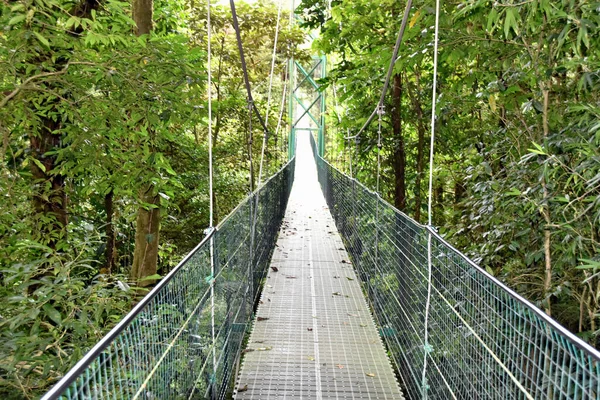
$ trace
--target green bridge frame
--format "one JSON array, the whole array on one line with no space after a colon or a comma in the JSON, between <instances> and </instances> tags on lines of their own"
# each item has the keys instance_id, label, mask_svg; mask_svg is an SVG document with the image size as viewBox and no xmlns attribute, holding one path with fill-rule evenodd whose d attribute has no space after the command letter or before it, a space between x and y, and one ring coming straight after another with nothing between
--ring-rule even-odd
<instances>
[{"instance_id":1,"label":"green bridge frame","mask_svg":"<svg viewBox=\"0 0 600 400\"><path fill-rule=\"evenodd\" d=\"M325 119L326 103L325 92L321 90L318 80L326 77L326 56L313 57L313 61L310 68L306 68L297 61L292 59L289 62L290 91L288 105L288 114L290 127L289 138L289 143L295 143L296 137L296 132L305 130L317 132L317 149L319 156L323 157L325 152L325 143L324 139L325 131ZM314 127L299 127L298 125L305 116L308 116ZM289 144L288 148L288 155L289 159L293 158L295 154L295 146ZM309 91L303 89L308 84ZM313 96L310 95L312 91Z\"/></svg>"}]
</instances>

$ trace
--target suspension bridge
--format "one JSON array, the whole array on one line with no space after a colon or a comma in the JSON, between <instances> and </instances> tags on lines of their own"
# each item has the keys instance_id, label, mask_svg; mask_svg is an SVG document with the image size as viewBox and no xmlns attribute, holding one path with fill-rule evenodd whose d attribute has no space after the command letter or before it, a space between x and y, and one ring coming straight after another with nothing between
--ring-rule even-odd
<instances>
[{"instance_id":1,"label":"suspension bridge","mask_svg":"<svg viewBox=\"0 0 600 400\"><path fill-rule=\"evenodd\" d=\"M597 399L600 393L600 354L468 259L429 228L416 223L355 180L343 174L319 156L312 136L298 135L298 155L246 199L171 272L43 398L48 399L221 399L232 397L239 399L398 399L407 398L466 399ZM428 290L430 294L428 338L425 343L425 315ZM432 276L428 279L428 246L431 250Z\"/></svg>"},{"instance_id":2,"label":"suspension bridge","mask_svg":"<svg viewBox=\"0 0 600 400\"><path fill-rule=\"evenodd\" d=\"M419 224L383 200L380 196L324 160L324 97L316 82L325 72L325 58L316 58L308 69L292 60L289 69L289 161L275 174L262 183L262 159L258 187L218 225L207 230L205 238L45 395L42 399L404 399L600 399L600 353L448 244L430 225ZM408 1L379 104L356 137L379 115L379 144L384 98L411 5ZM250 108L264 129L263 154L270 132L252 99L233 1L231 5ZM431 163L433 159L435 102L432 104ZM211 186L212 182L212 156L210 152ZM210 121L210 77L209 73L209 117Z\"/></svg>"}]
</instances>

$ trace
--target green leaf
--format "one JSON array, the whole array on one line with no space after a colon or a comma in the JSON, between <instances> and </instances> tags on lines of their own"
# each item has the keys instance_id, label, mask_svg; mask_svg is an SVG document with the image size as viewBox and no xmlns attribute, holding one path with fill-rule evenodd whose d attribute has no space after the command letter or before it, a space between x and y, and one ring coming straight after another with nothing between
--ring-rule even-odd
<instances>
[{"instance_id":1,"label":"green leaf","mask_svg":"<svg viewBox=\"0 0 600 400\"><path fill-rule=\"evenodd\" d=\"M62 324L62 320L60 312L58 310L48 303L47 303L42 306L42 307L46 315L53 321L57 324L60 325Z\"/></svg>"},{"instance_id":2,"label":"green leaf","mask_svg":"<svg viewBox=\"0 0 600 400\"><path fill-rule=\"evenodd\" d=\"M542 147L542 146L534 142L532 142L532 143L535 148L533 149L528 149L529 152L540 155L545 155L547 154Z\"/></svg>"},{"instance_id":3,"label":"green leaf","mask_svg":"<svg viewBox=\"0 0 600 400\"><path fill-rule=\"evenodd\" d=\"M504 28L505 37L509 40L509 34L511 29L518 35L517 17L519 17L518 13L518 9L512 7L508 7L506 11L505 21Z\"/></svg>"},{"instance_id":4,"label":"green leaf","mask_svg":"<svg viewBox=\"0 0 600 400\"><path fill-rule=\"evenodd\" d=\"M46 169L46 167L38 159L31 157L31 159L37 167L45 173L47 172Z\"/></svg>"},{"instance_id":5,"label":"green leaf","mask_svg":"<svg viewBox=\"0 0 600 400\"><path fill-rule=\"evenodd\" d=\"M43 36L38 32L34 31L33 33L41 44L45 47L49 49L50 47L49 41Z\"/></svg>"},{"instance_id":6,"label":"green leaf","mask_svg":"<svg viewBox=\"0 0 600 400\"><path fill-rule=\"evenodd\" d=\"M497 22L499 18L499 15L496 9L492 9L489 14L488 17L486 30L490 33L494 32L493 31L494 26Z\"/></svg>"},{"instance_id":7,"label":"green leaf","mask_svg":"<svg viewBox=\"0 0 600 400\"><path fill-rule=\"evenodd\" d=\"M20 14L15 16L9 20L8 25L15 25L20 22L24 20L25 20L26 16L25 14Z\"/></svg>"},{"instance_id":8,"label":"green leaf","mask_svg":"<svg viewBox=\"0 0 600 400\"><path fill-rule=\"evenodd\" d=\"M146 281L149 280L157 280L162 279L162 276L158 274L155 274L148 276L141 279L140 282Z\"/></svg>"}]
</instances>

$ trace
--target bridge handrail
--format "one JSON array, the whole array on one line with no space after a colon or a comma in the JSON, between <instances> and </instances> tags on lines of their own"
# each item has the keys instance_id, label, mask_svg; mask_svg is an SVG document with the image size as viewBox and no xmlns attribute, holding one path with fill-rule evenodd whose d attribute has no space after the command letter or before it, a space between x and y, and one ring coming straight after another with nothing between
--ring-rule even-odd
<instances>
[{"instance_id":1,"label":"bridge handrail","mask_svg":"<svg viewBox=\"0 0 600 400\"><path fill-rule=\"evenodd\" d=\"M64 398L65 394L92 365L136 319L149 305L182 270L192 258L198 254L200 250L208 248L209 244L230 222L246 206L250 205L250 213L257 206L265 208L273 207L271 211L279 213L275 217L277 227L273 230L277 231L283 215L293 180L295 162L295 158L291 158L280 170L270 177L239 204L214 228L208 228L205 232L205 237L165 276L157 283L155 287L136 304L131 311L127 314L95 345L43 396L41 400L50 400ZM276 206L272 204L265 205L256 200L272 186L280 184L278 196L280 203ZM80 387L74 396L69 393L65 397L70 399L77 398L82 395L87 398ZM252 306L260 288L256 286L249 302ZM257 255L253 263L263 262L264 257L259 260ZM225 393L217 393L216 398L221 398ZM282 179L286 182L275 182ZM205 296L201 296L200 301ZM97 398L105 398L101 396Z\"/></svg>"},{"instance_id":2,"label":"bridge handrail","mask_svg":"<svg viewBox=\"0 0 600 400\"><path fill-rule=\"evenodd\" d=\"M330 208L365 287L393 360L405 382L403 387L410 396L422 396L421 371L418 367L426 353L438 358L427 373L429 390L450 398L458 393L464 394L466 388L478 388L477 393L494 392L497 396L509 398L534 398L555 395L559 398L592 398L600 393L600 352L561 325L533 304L486 271L449 243L431 227L416 222L354 178L346 176L317 154L314 139L311 134L311 142L319 173L319 180ZM432 238L433 263L439 276L433 275L435 279L448 281L448 287L440 287L433 296L443 300L435 306L451 315L444 320L449 326L438 323L436 329L464 328L464 339L456 330L443 332L449 337L438 341L433 349L423 343L423 330L421 325L425 303L421 298L426 292L427 259L426 254L428 235ZM489 377L490 382L464 383L469 377L460 376L460 368L446 368L450 365L503 376ZM488 358L497 358L495 366L485 365L477 366L464 364L466 359L482 362ZM404 299L394 286L385 281L385 277L407 290L409 299ZM470 293L450 294L443 291L460 290L459 280ZM453 351L471 353L457 360L450 360ZM401 282L410 272L421 268L407 284ZM422 338L394 338L400 329L405 336L413 334ZM525 358L529 357L536 360L512 360L507 354ZM490 316L473 314L492 310L495 314ZM390 310L397 314L391 317L385 313ZM551 380L560 374L561 382ZM442 348L444 343L450 343L451 348ZM399 322L403 318L412 318L415 320ZM415 259L410 261L407 252ZM467 264L473 272L466 271ZM492 303L480 303L490 299ZM409 237L400 238L403 233ZM539 371L531 371L532 366Z\"/></svg>"}]
</instances>

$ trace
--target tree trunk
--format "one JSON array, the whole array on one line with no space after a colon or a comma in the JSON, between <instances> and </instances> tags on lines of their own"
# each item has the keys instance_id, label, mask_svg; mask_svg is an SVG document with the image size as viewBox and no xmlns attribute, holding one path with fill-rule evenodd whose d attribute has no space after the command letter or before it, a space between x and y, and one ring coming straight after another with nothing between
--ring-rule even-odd
<instances>
[{"instance_id":1,"label":"tree trunk","mask_svg":"<svg viewBox=\"0 0 600 400\"><path fill-rule=\"evenodd\" d=\"M150 33L152 29L153 13L153 0L133 0L133 19L136 25L135 33L139 36Z\"/></svg>"},{"instance_id":2,"label":"tree trunk","mask_svg":"<svg viewBox=\"0 0 600 400\"><path fill-rule=\"evenodd\" d=\"M148 185L146 189L140 196L142 202L151 206L145 209L142 205L139 209L136 222L135 245L134 255L130 278L140 286L145 287L154 283L154 280L143 280L147 277L157 273L160 214L160 200L159 196L155 194L153 185Z\"/></svg>"},{"instance_id":3,"label":"tree trunk","mask_svg":"<svg viewBox=\"0 0 600 400\"><path fill-rule=\"evenodd\" d=\"M392 98L392 104L391 115L394 141L393 154L393 164L395 176L394 183L394 204L397 209L404 211L406 206L406 157L402 127L402 118L401 114L402 98L402 74L396 74L393 79Z\"/></svg>"},{"instance_id":4,"label":"tree trunk","mask_svg":"<svg viewBox=\"0 0 600 400\"><path fill-rule=\"evenodd\" d=\"M442 182L438 182L434 190L435 208L434 206L435 211L434 214L435 218L434 225L443 226L445 221L444 218L444 187Z\"/></svg>"},{"instance_id":5,"label":"tree trunk","mask_svg":"<svg viewBox=\"0 0 600 400\"><path fill-rule=\"evenodd\" d=\"M50 151L54 151L61 148L61 134L54 132L60 128L60 123L53 121L49 118L43 118L43 124L39 132L30 136L31 157L38 162L31 162L31 169L34 187L33 194L33 206L36 217L36 231L41 241L45 243L52 248L56 248L58 241L66 236L67 216L67 200L65 190L65 176L51 172L57 167L57 155L46 155Z\"/></svg>"},{"instance_id":6,"label":"tree trunk","mask_svg":"<svg viewBox=\"0 0 600 400\"><path fill-rule=\"evenodd\" d=\"M114 191L112 189L105 195L104 202L104 206L106 214L106 246L105 255L106 259L103 273L110 274L113 272L116 265L117 256L116 245L116 237L113 223L114 207Z\"/></svg>"},{"instance_id":7,"label":"tree trunk","mask_svg":"<svg viewBox=\"0 0 600 400\"><path fill-rule=\"evenodd\" d=\"M552 270L551 247L551 234L550 229L551 219L549 203L549 193L545 175L543 175L541 183L543 190L543 204L541 212L545 221L543 245L544 249L545 266L544 281L544 298L546 303L545 308L545 312L551 317L551 303L550 294L552 286ZM549 134L548 110L549 104L549 88L542 88L543 98L543 126L544 140L546 140Z\"/></svg>"},{"instance_id":8,"label":"tree trunk","mask_svg":"<svg viewBox=\"0 0 600 400\"><path fill-rule=\"evenodd\" d=\"M424 123L424 115L418 92L420 85L420 74L418 68L415 68L415 74L416 82L414 91L410 91L410 84L408 92L416 115L416 127L418 135L417 151L416 168L415 187L414 191L415 195L415 202L414 219L418 222L420 222L421 214L421 205L422 201L421 194L421 184L424 167L424 151L426 127Z\"/></svg>"},{"instance_id":9,"label":"tree trunk","mask_svg":"<svg viewBox=\"0 0 600 400\"><path fill-rule=\"evenodd\" d=\"M154 280L148 280L143 278L156 274L157 270L160 218L160 199L153 185L149 183L142 191L140 195L141 204L138 211L136 222L135 245L133 263L130 274L130 278L138 285L142 287L148 286L154 283ZM149 33L152 29L152 22L153 4L152 0L133 0L133 18L136 24L136 33L138 36Z\"/></svg>"}]
</instances>

